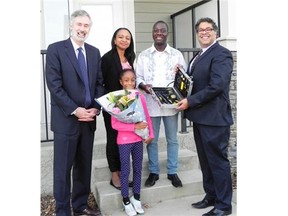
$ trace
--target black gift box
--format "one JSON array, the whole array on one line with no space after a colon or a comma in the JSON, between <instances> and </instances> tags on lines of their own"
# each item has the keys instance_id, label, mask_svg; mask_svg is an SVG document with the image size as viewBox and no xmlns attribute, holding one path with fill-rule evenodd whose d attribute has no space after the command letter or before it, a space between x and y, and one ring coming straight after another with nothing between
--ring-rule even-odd
<instances>
[{"instance_id":1,"label":"black gift box","mask_svg":"<svg viewBox=\"0 0 288 216\"><path fill-rule=\"evenodd\" d=\"M156 100L159 105L159 106L167 108L176 108L177 106L177 102L178 102L184 98L185 98L191 94L193 83L192 79L187 75L183 68L179 68L177 73L176 71L175 79L173 85L173 87L152 87L152 96L154 100Z\"/></svg>"}]
</instances>

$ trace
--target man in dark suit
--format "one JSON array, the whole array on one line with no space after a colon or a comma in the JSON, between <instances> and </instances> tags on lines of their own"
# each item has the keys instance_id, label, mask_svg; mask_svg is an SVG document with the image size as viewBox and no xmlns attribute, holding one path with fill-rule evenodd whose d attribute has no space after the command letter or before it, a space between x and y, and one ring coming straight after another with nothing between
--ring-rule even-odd
<instances>
[{"instance_id":1,"label":"man in dark suit","mask_svg":"<svg viewBox=\"0 0 288 216\"><path fill-rule=\"evenodd\" d=\"M94 135L96 128L96 115L99 115L101 108L93 99L104 95L103 81L100 62L100 53L98 49L84 42L89 34L92 23L90 16L86 11L78 10L71 15L71 20L70 27L71 35L69 39L49 45L46 58L46 73L47 85L51 95L51 129L54 133L54 195L56 202L56 216L71 216L71 206L75 215L101 215L100 211L92 209L87 205L87 200L90 193L91 170L93 149ZM72 171L72 192L71 189L71 169Z\"/></svg>"},{"instance_id":2,"label":"man in dark suit","mask_svg":"<svg viewBox=\"0 0 288 216\"><path fill-rule=\"evenodd\" d=\"M200 53L193 58L189 64L187 72L191 76L193 76L193 87L191 95L179 102L178 110L184 110L184 116L193 122L193 131L199 160L203 177L203 185L206 195L203 200L192 204L193 207L201 209L210 206L215 206L212 210L203 215L215 215L219 216L231 214L232 210L231 202L232 198L232 184L230 168L230 163L227 156L227 150L229 142L230 132L230 127L233 123L229 98L229 91L232 69L233 71L233 61L231 52L227 49L218 44L216 40L218 28L214 21L209 18L202 18L196 23L195 28L198 36L198 40L202 49Z\"/></svg>"}]
</instances>

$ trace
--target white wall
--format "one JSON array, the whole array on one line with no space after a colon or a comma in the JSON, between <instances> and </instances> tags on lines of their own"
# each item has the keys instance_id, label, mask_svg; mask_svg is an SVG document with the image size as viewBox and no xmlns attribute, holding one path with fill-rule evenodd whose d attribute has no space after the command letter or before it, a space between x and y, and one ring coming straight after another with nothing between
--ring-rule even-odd
<instances>
[{"instance_id":1,"label":"white wall","mask_svg":"<svg viewBox=\"0 0 288 216\"><path fill-rule=\"evenodd\" d=\"M220 10L221 30L221 36L218 40L220 44L226 47L230 50L232 51L236 51L237 49L237 33L236 28L237 30L236 11L236 0L221 0L220 3Z\"/></svg>"},{"instance_id":2,"label":"white wall","mask_svg":"<svg viewBox=\"0 0 288 216\"><path fill-rule=\"evenodd\" d=\"M44 19L41 23L41 30L44 37L41 38L41 49L47 49L48 45L54 42L68 38L69 29L68 22L68 0L42 0L43 7L43 11L41 11L42 15Z\"/></svg>"}]
</instances>

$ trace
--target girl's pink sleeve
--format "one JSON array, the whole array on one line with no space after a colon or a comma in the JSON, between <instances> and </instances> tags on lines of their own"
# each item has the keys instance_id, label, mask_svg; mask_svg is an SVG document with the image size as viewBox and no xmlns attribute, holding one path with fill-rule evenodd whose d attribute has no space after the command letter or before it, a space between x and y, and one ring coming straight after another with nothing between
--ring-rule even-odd
<instances>
[{"instance_id":1,"label":"girl's pink sleeve","mask_svg":"<svg viewBox=\"0 0 288 216\"><path fill-rule=\"evenodd\" d=\"M148 126L149 132L149 136L150 138L154 138L154 133L152 123L152 121L149 114L146 101L145 98L146 97L142 94L140 94L140 96L143 107L145 113L146 119Z\"/></svg>"},{"instance_id":2,"label":"girl's pink sleeve","mask_svg":"<svg viewBox=\"0 0 288 216\"><path fill-rule=\"evenodd\" d=\"M129 131L133 132L135 129L135 124L133 123L124 123L116 119L115 117L111 116L111 124L112 128L118 131L127 131L131 132Z\"/></svg>"}]
</instances>

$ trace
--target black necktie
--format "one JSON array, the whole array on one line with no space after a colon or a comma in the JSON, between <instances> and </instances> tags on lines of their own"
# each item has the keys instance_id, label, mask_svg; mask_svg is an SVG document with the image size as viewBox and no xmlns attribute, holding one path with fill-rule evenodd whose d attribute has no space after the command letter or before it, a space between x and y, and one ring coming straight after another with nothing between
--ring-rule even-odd
<instances>
[{"instance_id":1,"label":"black necktie","mask_svg":"<svg viewBox=\"0 0 288 216\"><path fill-rule=\"evenodd\" d=\"M87 69L84 55L80 46L78 49L78 62L81 70L84 83L85 87L85 107L88 107L91 103L91 98L89 86L89 83Z\"/></svg>"},{"instance_id":2,"label":"black necktie","mask_svg":"<svg viewBox=\"0 0 288 216\"><path fill-rule=\"evenodd\" d=\"M199 60L200 55L202 54L203 50L201 49L198 53L194 60L193 59L193 64L195 64L195 61Z\"/></svg>"},{"instance_id":3,"label":"black necktie","mask_svg":"<svg viewBox=\"0 0 288 216\"><path fill-rule=\"evenodd\" d=\"M199 60L200 55L202 54L203 50L201 49L197 54L193 60L190 65L189 74L190 76L192 73L192 68L196 61Z\"/></svg>"}]
</instances>

